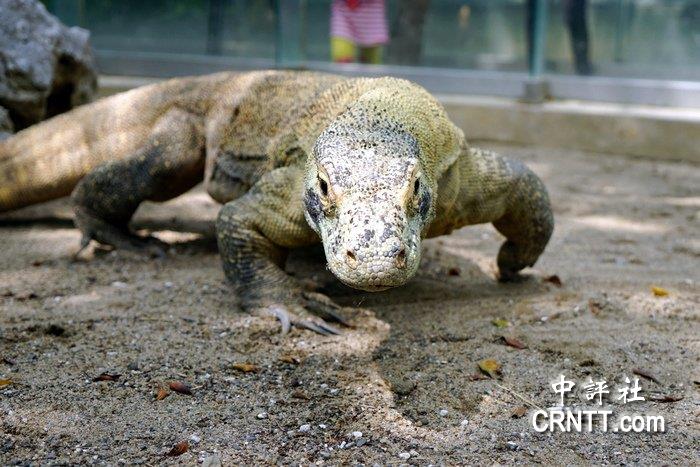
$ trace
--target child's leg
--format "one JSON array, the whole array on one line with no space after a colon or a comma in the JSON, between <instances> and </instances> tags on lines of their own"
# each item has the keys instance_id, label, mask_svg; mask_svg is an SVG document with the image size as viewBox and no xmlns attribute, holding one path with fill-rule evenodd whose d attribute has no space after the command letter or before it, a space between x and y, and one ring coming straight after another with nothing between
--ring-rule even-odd
<instances>
[{"instance_id":1,"label":"child's leg","mask_svg":"<svg viewBox=\"0 0 700 467\"><path fill-rule=\"evenodd\" d=\"M382 60L382 45L375 45L377 46L363 47L360 48L360 62L370 64L381 64Z\"/></svg>"},{"instance_id":2,"label":"child's leg","mask_svg":"<svg viewBox=\"0 0 700 467\"><path fill-rule=\"evenodd\" d=\"M331 37L331 57L333 62L338 63L351 63L355 61L356 52L356 48L355 44L346 38L334 36L335 37Z\"/></svg>"}]
</instances>

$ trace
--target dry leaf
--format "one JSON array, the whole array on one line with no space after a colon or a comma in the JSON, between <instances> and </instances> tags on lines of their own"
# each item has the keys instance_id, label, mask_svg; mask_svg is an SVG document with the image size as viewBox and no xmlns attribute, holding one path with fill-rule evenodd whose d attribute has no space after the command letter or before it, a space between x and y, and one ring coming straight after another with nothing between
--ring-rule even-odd
<instances>
[{"instance_id":1,"label":"dry leaf","mask_svg":"<svg viewBox=\"0 0 700 467\"><path fill-rule=\"evenodd\" d=\"M558 275L552 275L545 278L544 277L544 281L552 284L556 286L557 287L562 287L562 282Z\"/></svg>"},{"instance_id":2,"label":"dry leaf","mask_svg":"<svg viewBox=\"0 0 700 467\"><path fill-rule=\"evenodd\" d=\"M167 397L170 393L167 389L163 387L159 387L157 392L155 395L155 400L158 401L162 400Z\"/></svg>"},{"instance_id":3,"label":"dry leaf","mask_svg":"<svg viewBox=\"0 0 700 467\"><path fill-rule=\"evenodd\" d=\"M306 393L300 390L296 390L292 392L291 397L294 398L298 399L309 400L310 398Z\"/></svg>"},{"instance_id":4,"label":"dry leaf","mask_svg":"<svg viewBox=\"0 0 700 467\"><path fill-rule=\"evenodd\" d=\"M664 297L669 295L669 292L665 289L661 287L657 286L651 286L651 290L654 295L655 296L660 297Z\"/></svg>"},{"instance_id":5,"label":"dry leaf","mask_svg":"<svg viewBox=\"0 0 700 467\"><path fill-rule=\"evenodd\" d=\"M501 338L503 342L507 345L521 350L526 348L527 346L519 340L513 337L503 336Z\"/></svg>"},{"instance_id":6,"label":"dry leaf","mask_svg":"<svg viewBox=\"0 0 700 467\"><path fill-rule=\"evenodd\" d=\"M508 327L512 324L511 323L505 319L501 318L496 318L492 320L492 324L499 328L503 328Z\"/></svg>"},{"instance_id":7,"label":"dry leaf","mask_svg":"<svg viewBox=\"0 0 700 467\"><path fill-rule=\"evenodd\" d=\"M291 355L283 355L279 357L280 361L285 363L292 364L299 364L301 361L301 359L295 356Z\"/></svg>"},{"instance_id":8,"label":"dry leaf","mask_svg":"<svg viewBox=\"0 0 700 467\"><path fill-rule=\"evenodd\" d=\"M189 386L183 382L179 381L171 381L169 384L170 389L178 393L186 395L192 395L192 392Z\"/></svg>"},{"instance_id":9,"label":"dry leaf","mask_svg":"<svg viewBox=\"0 0 700 467\"><path fill-rule=\"evenodd\" d=\"M677 402L683 399L683 396L661 395L654 395L649 398L650 401L665 403Z\"/></svg>"},{"instance_id":10,"label":"dry leaf","mask_svg":"<svg viewBox=\"0 0 700 467\"><path fill-rule=\"evenodd\" d=\"M119 374L112 374L105 372L102 373L91 380L94 382L107 381L112 382L116 381L122 376Z\"/></svg>"},{"instance_id":11,"label":"dry leaf","mask_svg":"<svg viewBox=\"0 0 700 467\"><path fill-rule=\"evenodd\" d=\"M659 380L651 374L648 372L638 368L633 370L633 373L639 376L643 377L652 381L658 384L661 384Z\"/></svg>"},{"instance_id":12,"label":"dry leaf","mask_svg":"<svg viewBox=\"0 0 700 467\"><path fill-rule=\"evenodd\" d=\"M478 365L480 370L488 375L492 378L496 378L499 373L500 375L501 369L501 364L495 360L491 359L486 359L479 362Z\"/></svg>"},{"instance_id":13,"label":"dry leaf","mask_svg":"<svg viewBox=\"0 0 700 467\"><path fill-rule=\"evenodd\" d=\"M239 371L248 373L249 372L256 372L260 370L261 369L257 366L253 364L245 363L234 363L232 366L233 369Z\"/></svg>"},{"instance_id":14,"label":"dry leaf","mask_svg":"<svg viewBox=\"0 0 700 467\"><path fill-rule=\"evenodd\" d=\"M0 379L0 388L3 388L12 384L13 384L13 381L9 379Z\"/></svg>"},{"instance_id":15,"label":"dry leaf","mask_svg":"<svg viewBox=\"0 0 700 467\"><path fill-rule=\"evenodd\" d=\"M595 315L599 314L602 310L602 308L600 304L594 300L593 299L589 299L588 304L589 310Z\"/></svg>"},{"instance_id":16,"label":"dry leaf","mask_svg":"<svg viewBox=\"0 0 700 467\"><path fill-rule=\"evenodd\" d=\"M173 447L169 452L165 454L166 456L171 457L175 457L179 456L183 454L189 450L189 445L188 441L182 441L173 446Z\"/></svg>"},{"instance_id":17,"label":"dry leaf","mask_svg":"<svg viewBox=\"0 0 700 467\"><path fill-rule=\"evenodd\" d=\"M524 416L527 412L527 408L524 406L519 406L512 411L511 416L513 418L520 418Z\"/></svg>"}]
</instances>

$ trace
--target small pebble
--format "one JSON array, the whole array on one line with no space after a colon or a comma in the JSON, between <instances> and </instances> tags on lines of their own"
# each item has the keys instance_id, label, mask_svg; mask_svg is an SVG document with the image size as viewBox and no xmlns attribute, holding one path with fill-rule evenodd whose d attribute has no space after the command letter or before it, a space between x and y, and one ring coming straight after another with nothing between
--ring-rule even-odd
<instances>
[{"instance_id":1,"label":"small pebble","mask_svg":"<svg viewBox=\"0 0 700 467\"><path fill-rule=\"evenodd\" d=\"M262 413L258 413L257 416L258 419L266 419L268 416L267 412L260 412Z\"/></svg>"},{"instance_id":2,"label":"small pebble","mask_svg":"<svg viewBox=\"0 0 700 467\"><path fill-rule=\"evenodd\" d=\"M193 444L196 444L200 442L201 440L201 439L198 435L194 434L192 434L189 438L190 442L191 440Z\"/></svg>"},{"instance_id":3,"label":"small pebble","mask_svg":"<svg viewBox=\"0 0 700 467\"><path fill-rule=\"evenodd\" d=\"M127 284L123 282L119 281L115 281L111 283L111 286L117 288L126 288L127 286Z\"/></svg>"},{"instance_id":4,"label":"small pebble","mask_svg":"<svg viewBox=\"0 0 700 467\"><path fill-rule=\"evenodd\" d=\"M318 426L320 427L318 428L325 429L327 428L327 425L325 424L319 424Z\"/></svg>"},{"instance_id":5,"label":"small pebble","mask_svg":"<svg viewBox=\"0 0 700 467\"><path fill-rule=\"evenodd\" d=\"M202 460L202 467L221 467L222 463L220 458L217 453L212 455L203 459Z\"/></svg>"},{"instance_id":6,"label":"small pebble","mask_svg":"<svg viewBox=\"0 0 700 467\"><path fill-rule=\"evenodd\" d=\"M309 432L311 428L311 425L309 424L304 424L300 426L299 429L300 432Z\"/></svg>"},{"instance_id":7,"label":"small pebble","mask_svg":"<svg viewBox=\"0 0 700 467\"><path fill-rule=\"evenodd\" d=\"M448 410L444 409L442 409L439 411L439 415L443 417L447 415L448 414Z\"/></svg>"},{"instance_id":8,"label":"small pebble","mask_svg":"<svg viewBox=\"0 0 700 467\"><path fill-rule=\"evenodd\" d=\"M172 288L174 284L172 282L168 281L167 280L164 284L164 287L167 288Z\"/></svg>"},{"instance_id":9,"label":"small pebble","mask_svg":"<svg viewBox=\"0 0 700 467\"><path fill-rule=\"evenodd\" d=\"M357 438L361 438L363 435L364 434L360 431L353 431L352 434L353 437Z\"/></svg>"},{"instance_id":10,"label":"small pebble","mask_svg":"<svg viewBox=\"0 0 700 467\"><path fill-rule=\"evenodd\" d=\"M462 427L464 427L468 426L469 422L467 419L463 419L460 423L461 428Z\"/></svg>"},{"instance_id":11,"label":"small pebble","mask_svg":"<svg viewBox=\"0 0 700 467\"><path fill-rule=\"evenodd\" d=\"M398 454L398 457L402 458L400 459L408 460L411 456L412 455L408 452L402 452Z\"/></svg>"}]
</instances>

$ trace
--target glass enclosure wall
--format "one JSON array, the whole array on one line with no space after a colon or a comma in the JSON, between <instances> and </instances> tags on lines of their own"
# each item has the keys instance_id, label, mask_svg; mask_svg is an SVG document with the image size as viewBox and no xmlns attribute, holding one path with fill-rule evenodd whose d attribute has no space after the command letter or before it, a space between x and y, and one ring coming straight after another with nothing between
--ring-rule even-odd
<instances>
[{"instance_id":1,"label":"glass enclosure wall","mask_svg":"<svg viewBox=\"0 0 700 467\"><path fill-rule=\"evenodd\" d=\"M547 27L546 70L551 73L586 73L614 77L653 78L676 80L700 80L700 0L636 0L580 1L550 0ZM588 66L583 56L587 47Z\"/></svg>"},{"instance_id":2,"label":"glass enclosure wall","mask_svg":"<svg viewBox=\"0 0 700 467\"><path fill-rule=\"evenodd\" d=\"M478 84L478 93L489 87L481 81L493 79L493 94L504 95L511 80L553 82L552 89L566 89L571 77L579 77L583 86L626 86L622 80L628 79L645 89L680 88L700 93L700 49L700 0L263 0L44 0L49 10L68 24L89 28L100 64L110 73L119 72L109 62L117 56L120 67L132 57L183 64L184 69L187 62L229 64L230 68L289 67L372 73L373 68L385 73L422 76L431 73L434 83L447 82L442 77ZM185 74L171 68L163 74ZM453 88L469 92L470 84ZM650 103L666 103L660 97ZM640 85L639 79L655 82ZM361 62L359 68L346 62ZM617 95L606 91L605 96Z\"/></svg>"}]
</instances>

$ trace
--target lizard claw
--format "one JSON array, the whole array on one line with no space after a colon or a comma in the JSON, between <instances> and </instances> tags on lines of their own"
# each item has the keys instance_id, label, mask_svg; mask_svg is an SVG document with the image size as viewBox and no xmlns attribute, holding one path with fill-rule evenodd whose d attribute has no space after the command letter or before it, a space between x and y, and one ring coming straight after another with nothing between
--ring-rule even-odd
<instances>
[{"instance_id":1,"label":"lizard claw","mask_svg":"<svg viewBox=\"0 0 700 467\"><path fill-rule=\"evenodd\" d=\"M306 302L305 303L306 308L325 320L336 322L348 327L352 327L348 321L339 313L341 307L335 303L329 298L322 294L314 292L302 292L302 295Z\"/></svg>"},{"instance_id":2,"label":"lizard claw","mask_svg":"<svg viewBox=\"0 0 700 467\"><path fill-rule=\"evenodd\" d=\"M268 306L267 311L279 320L281 325L282 330L282 334L287 334L291 329L291 319L287 310L283 306L277 305L273 305L269 307Z\"/></svg>"},{"instance_id":3,"label":"lizard claw","mask_svg":"<svg viewBox=\"0 0 700 467\"><path fill-rule=\"evenodd\" d=\"M277 304L269 306L264 309L267 313L272 315L280 322L282 334L287 334L293 326L302 329L306 329L325 336L343 334L340 330L325 321L328 320L338 322L349 327L349 323L335 310L341 308L322 294L312 293L305 294L306 302L307 307L297 306L293 307L299 311L295 313L290 312L288 306ZM308 317L307 306L309 311L313 312L320 317Z\"/></svg>"},{"instance_id":4,"label":"lizard claw","mask_svg":"<svg viewBox=\"0 0 700 467\"><path fill-rule=\"evenodd\" d=\"M341 331L334 327L324 322L315 322L307 320L301 320L294 322L294 325L300 328L307 329L322 335L340 335Z\"/></svg>"}]
</instances>

